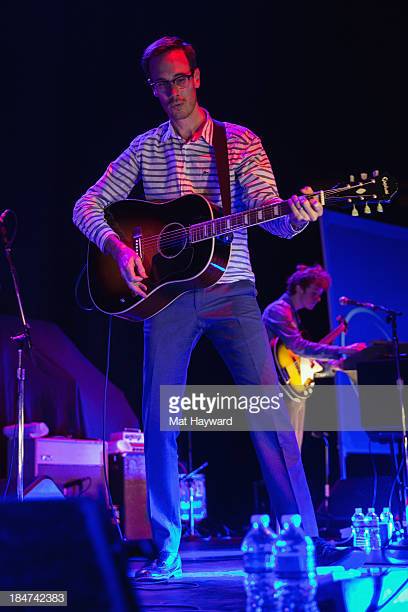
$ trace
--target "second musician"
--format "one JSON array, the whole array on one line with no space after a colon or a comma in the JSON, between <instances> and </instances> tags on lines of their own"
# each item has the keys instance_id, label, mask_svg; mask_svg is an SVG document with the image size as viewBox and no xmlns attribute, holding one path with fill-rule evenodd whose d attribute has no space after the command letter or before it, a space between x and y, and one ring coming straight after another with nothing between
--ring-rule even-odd
<instances>
[{"instance_id":1,"label":"second musician","mask_svg":"<svg viewBox=\"0 0 408 612\"><path fill-rule=\"evenodd\" d=\"M318 361L339 360L345 355L350 355L364 349L366 345L362 343L356 343L342 347L338 346L332 346L327 342L313 342L306 339L303 334L301 322L298 311L302 309L313 310L320 301L323 292L328 290L331 283L331 276L319 265L309 267L305 265L298 265L295 272L288 278L286 292L267 306L263 314L263 320L272 346L276 338L280 339L286 348L292 351L295 355L318 359ZM306 397L302 398L300 394L295 398L287 397L287 405L298 443L300 449L303 439Z\"/></svg>"}]
</instances>

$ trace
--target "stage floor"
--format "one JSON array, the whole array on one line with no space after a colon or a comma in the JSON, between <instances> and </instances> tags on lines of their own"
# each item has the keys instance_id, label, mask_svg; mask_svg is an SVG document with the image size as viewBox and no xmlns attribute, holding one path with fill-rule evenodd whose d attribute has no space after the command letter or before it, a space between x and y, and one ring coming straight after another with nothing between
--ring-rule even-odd
<instances>
[{"instance_id":1,"label":"stage floor","mask_svg":"<svg viewBox=\"0 0 408 612\"><path fill-rule=\"evenodd\" d=\"M131 581L142 610L148 612L170 609L175 611L194 610L218 612L226 610L237 612L245 611L245 594L243 582L244 575L240 550L240 539L231 539L182 543L181 554L183 565L183 578L163 583L151 583ZM341 566L321 567L317 570L319 586L317 596L319 610L330 612L344 610L348 612L361 612L374 604L373 610L384 604L389 597L396 593L393 599L381 609L397 611L408 610L408 581L408 562L397 558L397 553L378 559L368 559L362 551L352 551ZM140 558L130 558L129 563L129 577L146 562Z\"/></svg>"}]
</instances>

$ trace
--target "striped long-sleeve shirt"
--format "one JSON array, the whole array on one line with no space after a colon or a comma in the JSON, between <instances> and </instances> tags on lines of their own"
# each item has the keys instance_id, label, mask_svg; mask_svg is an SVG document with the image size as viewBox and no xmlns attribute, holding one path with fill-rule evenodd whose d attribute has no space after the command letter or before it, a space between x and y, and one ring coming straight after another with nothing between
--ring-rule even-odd
<instances>
[{"instance_id":1,"label":"striped long-sleeve shirt","mask_svg":"<svg viewBox=\"0 0 408 612\"><path fill-rule=\"evenodd\" d=\"M104 219L104 208L114 201L126 198L136 183L142 180L146 199L157 202L168 200L191 193L198 193L206 197L216 206L221 207L221 199L214 150L212 145L213 127L212 118L207 114L207 120L199 137L186 143L175 131L171 123L167 122L136 137L122 154L110 164L103 175L76 203L73 216L74 222L82 232L102 250L107 237L115 234ZM226 122L227 143L231 190L231 209L232 213L280 200L270 163L259 138L247 128ZM247 229L234 232L230 258L226 271L219 282L225 283L248 279L254 281L247 244ZM287 215L261 225L270 233L289 239L298 233L292 228Z\"/></svg>"}]
</instances>

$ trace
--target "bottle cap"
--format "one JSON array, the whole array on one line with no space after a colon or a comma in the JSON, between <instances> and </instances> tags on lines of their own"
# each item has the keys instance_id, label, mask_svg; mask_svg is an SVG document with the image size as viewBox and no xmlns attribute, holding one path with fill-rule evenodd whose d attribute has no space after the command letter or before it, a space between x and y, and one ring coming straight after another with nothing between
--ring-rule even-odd
<instances>
[{"instance_id":1,"label":"bottle cap","mask_svg":"<svg viewBox=\"0 0 408 612\"><path fill-rule=\"evenodd\" d=\"M270 523L270 519L269 515L265 514L260 515L261 514L256 515L252 515L250 520L252 525L257 522L258 526L261 524L265 527L268 527Z\"/></svg>"},{"instance_id":2,"label":"bottle cap","mask_svg":"<svg viewBox=\"0 0 408 612\"><path fill-rule=\"evenodd\" d=\"M362 511L362 507L356 507L355 509L355 513L361 513Z\"/></svg>"},{"instance_id":3,"label":"bottle cap","mask_svg":"<svg viewBox=\"0 0 408 612\"><path fill-rule=\"evenodd\" d=\"M299 527L301 526L301 516L298 514L293 514L291 515L284 515L281 517L281 521L284 529L287 529L289 526L291 524L298 528Z\"/></svg>"}]
</instances>

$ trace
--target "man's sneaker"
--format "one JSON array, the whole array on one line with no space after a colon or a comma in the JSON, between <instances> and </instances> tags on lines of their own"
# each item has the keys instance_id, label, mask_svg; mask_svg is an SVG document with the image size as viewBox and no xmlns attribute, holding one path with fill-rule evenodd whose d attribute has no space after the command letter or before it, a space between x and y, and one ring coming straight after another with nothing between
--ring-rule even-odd
<instances>
[{"instance_id":1,"label":"man's sneaker","mask_svg":"<svg viewBox=\"0 0 408 612\"><path fill-rule=\"evenodd\" d=\"M351 552L349 548L343 548L341 549L337 548L323 539L319 537L313 537L312 539L315 546L315 558L316 566L326 566L336 564L343 559L348 556Z\"/></svg>"},{"instance_id":2,"label":"man's sneaker","mask_svg":"<svg viewBox=\"0 0 408 612\"><path fill-rule=\"evenodd\" d=\"M135 573L134 580L141 580L164 581L173 578L182 578L182 567L180 555L162 552L159 557Z\"/></svg>"}]
</instances>

